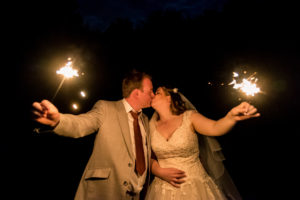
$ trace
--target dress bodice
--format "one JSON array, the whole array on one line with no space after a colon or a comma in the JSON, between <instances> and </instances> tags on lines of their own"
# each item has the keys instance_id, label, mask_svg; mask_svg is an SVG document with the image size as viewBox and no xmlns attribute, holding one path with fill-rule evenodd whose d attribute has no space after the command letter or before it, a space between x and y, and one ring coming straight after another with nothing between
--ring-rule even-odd
<instances>
[{"instance_id":1,"label":"dress bodice","mask_svg":"<svg viewBox=\"0 0 300 200\"><path fill-rule=\"evenodd\" d=\"M173 132L171 136L168 140L162 136L156 128L151 132L151 145L161 167L165 168L170 167L175 167L179 169L185 170L193 165L199 161L199 156L198 139L196 134L191 124L190 117L193 111L190 110L183 113L183 119L181 125Z\"/></svg>"},{"instance_id":2,"label":"dress bodice","mask_svg":"<svg viewBox=\"0 0 300 200\"><path fill-rule=\"evenodd\" d=\"M157 177L155 177L147 193L146 200L150 200L154 199L159 200L208 200L206 199L215 200L221 200L225 199L223 195L206 172L201 163L199 157L199 147L197 134L194 130L190 118L194 110L188 110L183 113L183 118L182 123L172 134L168 140L160 134L156 128L156 122L152 121L150 125L151 143L151 147L157 158L160 167L165 168L174 168L182 170L186 173L185 182L181 184L180 188L176 188L169 183Z\"/></svg>"}]
</instances>

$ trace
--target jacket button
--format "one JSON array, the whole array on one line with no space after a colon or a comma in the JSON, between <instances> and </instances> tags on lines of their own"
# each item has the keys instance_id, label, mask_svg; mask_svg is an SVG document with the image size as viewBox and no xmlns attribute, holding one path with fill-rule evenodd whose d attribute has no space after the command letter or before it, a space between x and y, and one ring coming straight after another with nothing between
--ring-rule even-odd
<instances>
[{"instance_id":1,"label":"jacket button","mask_svg":"<svg viewBox=\"0 0 300 200\"><path fill-rule=\"evenodd\" d=\"M128 163L128 167L132 167L132 164L130 163Z\"/></svg>"},{"instance_id":2,"label":"jacket button","mask_svg":"<svg viewBox=\"0 0 300 200\"><path fill-rule=\"evenodd\" d=\"M123 184L125 186L129 185L128 184L127 181L124 181Z\"/></svg>"}]
</instances>

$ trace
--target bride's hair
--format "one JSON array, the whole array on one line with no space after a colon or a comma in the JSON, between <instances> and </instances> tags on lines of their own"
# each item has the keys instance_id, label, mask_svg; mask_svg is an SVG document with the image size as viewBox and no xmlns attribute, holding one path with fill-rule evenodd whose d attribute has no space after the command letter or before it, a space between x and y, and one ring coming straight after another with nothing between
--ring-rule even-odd
<instances>
[{"instance_id":1,"label":"bride's hair","mask_svg":"<svg viewBox=\"0 0 300 200\"><path fill-rule=\"evenodd\" d=\"M179 115L183 113L183 112L187 110L185 103L182 99L179 93L177 88L171 89L164 86L161 86L166 96L171 96L171 103L170 107L172 114Z\"/></svg>"}]
</instances>

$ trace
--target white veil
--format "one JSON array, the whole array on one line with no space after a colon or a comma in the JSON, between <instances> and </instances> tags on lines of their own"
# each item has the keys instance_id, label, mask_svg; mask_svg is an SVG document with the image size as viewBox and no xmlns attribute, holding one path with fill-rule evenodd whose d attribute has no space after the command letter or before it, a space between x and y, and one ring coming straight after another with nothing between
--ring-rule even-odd
<instances>
[{"instance_id":1,"label":"white veil","mask_svg":"<svg viewBox=\"0 0 300 200\"><path fill-rule=\"evenodd\" d=\"M226 159L221 151L222 149L219 143L215 137L206 136L201 134L197 134L198 138L199 148L200 155L199 155L201 162L203 166L207 172L213 179L220 189L221 189L228 199L237 200L242 199L238 191L226 169L222 161ZM180 96L185 103L187 110L197 110L193 104L181 93L176 91ZM152 116L150 122L150 132L154 131L155 127L155 122L158 117L158 113L155 111Z\"/></svg>"}]
</instances>

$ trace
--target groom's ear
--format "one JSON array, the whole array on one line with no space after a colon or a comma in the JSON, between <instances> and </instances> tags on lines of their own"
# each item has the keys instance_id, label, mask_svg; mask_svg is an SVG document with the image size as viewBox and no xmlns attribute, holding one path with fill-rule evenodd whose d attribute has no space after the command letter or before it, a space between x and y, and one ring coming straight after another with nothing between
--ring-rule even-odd
<instances>
[{"instance_id":1,"label":"groom's ear","mask_svg":"<svg viewBox=\"0 0 300 200\"><path fill-rule=\"evenodd\" d=\"M131 94L132 96L137 97L138 97L140 92L142 92L138 89L134 89Z\"/></svg>"}]
</instances>

